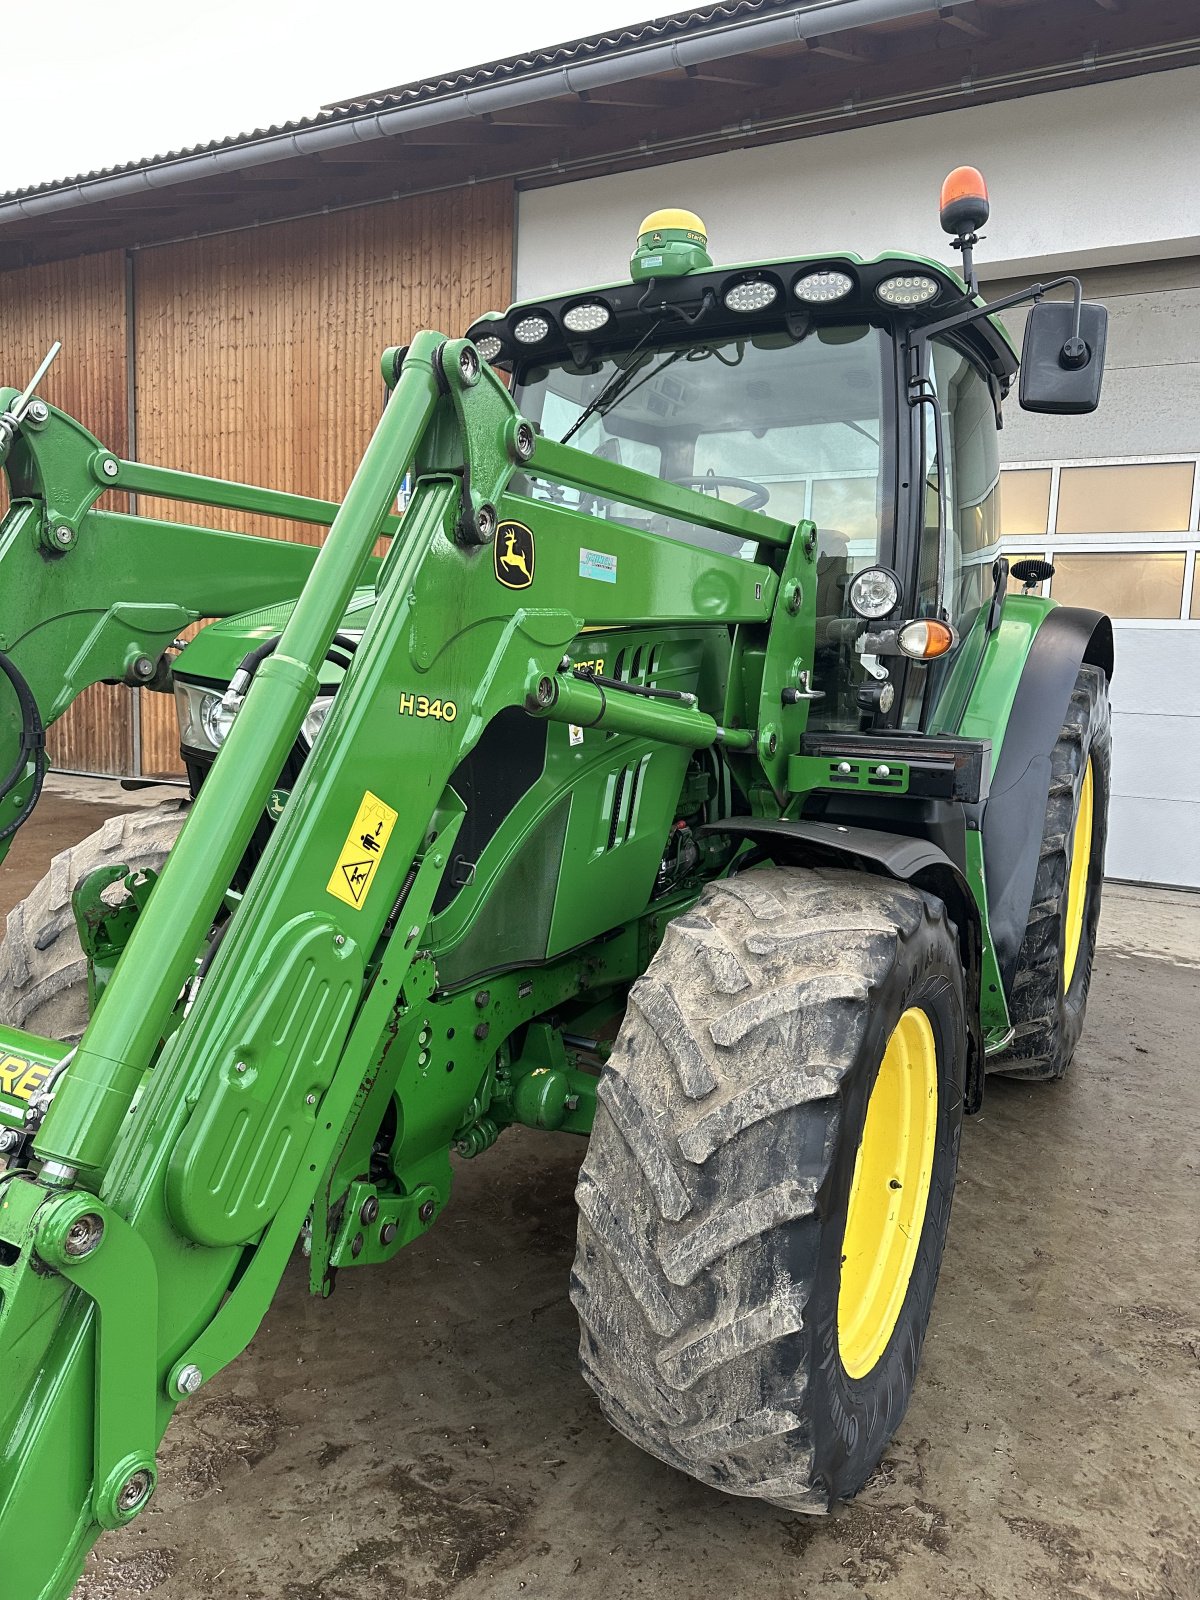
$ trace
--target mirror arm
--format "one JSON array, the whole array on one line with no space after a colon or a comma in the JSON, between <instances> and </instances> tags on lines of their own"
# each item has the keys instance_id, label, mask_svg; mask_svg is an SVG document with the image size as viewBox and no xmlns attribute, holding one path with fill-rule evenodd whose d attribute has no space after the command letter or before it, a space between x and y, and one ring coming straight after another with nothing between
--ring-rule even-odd
<instances>
[{"instance_id":1,"label":"mirror arm","mask_svg":"<svg viewBox=\"0 0 1200 1600\"><path fill-rule=\"evenodd\" d=\"M1020 304L1038 301L1051 290L1069 284L1073 291L1073 332L1064 345L1062 355L1065 365L1078 367L1086 364L1086 349L1080 336L1080 325L1082 298L1082 284L1076 276L1064 275L1043 283L1039 282L994 302L978 306L973 306L935 323L923 325L913 329L910 338L916 341L927 339L954 328L962 326Z\"/></svg>"}]
</instances>

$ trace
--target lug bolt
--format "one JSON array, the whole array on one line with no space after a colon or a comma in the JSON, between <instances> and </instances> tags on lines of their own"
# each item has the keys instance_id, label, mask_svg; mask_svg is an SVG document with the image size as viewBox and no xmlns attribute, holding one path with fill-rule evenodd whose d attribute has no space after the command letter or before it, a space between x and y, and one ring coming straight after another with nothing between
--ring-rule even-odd
<instances>
[{"instance_id":1,"label":"lug bolt","mask_svg":"<svg viewBox=\"0 0 1200 1600\"><path fill-rule=\"evenodd\" d=\"M140 679L148 679L153 676L155 668L153 660L149 656L143 655L136 658L133 664L133 675Z\"/></svg>"},{"instance_id":2,"label":"lug bolt","mask_svg":"<svg viewBox=\"0 0 1200 1600\"><path fill-rule=\"evenodd\" d=\"M485 1009L489 1003L490 999L490 991L486 990L479 990L474 997L474 1003L477 1009Z\"/></svg>"},{"instance_id":3,"label":"lug bolt","mask_svg":"<svg viewBox=\"0 0 1200 1600\"><path fill-rule=\"evenodd\" d=\"M51 536L55 544L64 550L71 547L75 540L75 532L70 526L64 523L53 525L51 532Z\"/></svg>"},{"instance_id":4,"label":"lug bolt","mask_svg":"<svg viewBox=\"0 0 1200 1600\"><path fill-rule=\"evenodd\" d=\"M176 1389L181 1396L189 1396L197 1392L203 1383L203 1375L200 1368L194 1364L189 1364L181 1369L176 1379Z\"/></svg>"},{"instance_id":5,"label":"lug bolt","mask_svg":"<svg viewBox=\"0 0 1200 1600\"><path fill-rule=\"evenodd\" d=\"M838 763L837 769L838 775L847 776L851 774L852 770L851 764L845 760Z\"/></svg>"},{"instance_id":6,"label":"lug bolt","mask_svg":"<svg viewBox=\"0 0 1200 1600\"><path fill-rule=\"evenodd\" d=\"M26 409L25 415L36 424L44 423L49 418L49 409L45 402L38 400L32 400Z\"/></svg>"},{"instance_id":7,"label":"lug bolt","mask_svg":"<svg viewBox=\"0 0 1200 1600\"><path fill-rule=\"evenodd\" d=\"M481 1041L486 1039L489 1034L490 1028L488 1023L484 1022L477 1025L474 1030L474 1037Z\"/></svg>"},{"instance_id":8,"label":"lug bolt","mask_svg":"<svg viewBox=\"0 0 1200 1600\"><path fill-rule=\"evenodd\" d=\"M397 1225L393 1222L388 1222L383 1225L380 1231L380 1237L381 1243L385 1246L390 1245L396 1237L398 1230Z\"/></svg>"},{"instance_id":9,"label":"lug bolt","mask_svg":"<svg viewBox=\"0 0 1200 1600\"><path fill-rule=\"evenodd\" d=\"M334 935L333 941L334 946L340 948L344 946L346 941L344 935L340 933Z\"/></svg>"},{"instance_id":10,"label":"lug bolt","mask_svg":"<svg viewBox=\"0 0 1200 1600\"><path fill-rule=\"evenodd\" d=\"M379 1213L379 1203L377 1197L369 1196L364 1201L360 1209L360 1218L363 1224L368 1226L375 1221Z\"/></svg>"},{"instance_id":11,"label":"lug bolt","mask_svg":"<svg viewBox=\"0 0 1200 1600\"><path fill-rule=\"evenodd\" d=\"M22 1135L17 1129L2 1129L0 1133L0 1153L9 1151L16 1147L20 1142Z\"/></svg>"},{"instance_id":12,"label":"lug bolt","mask_svg":"<svg viewBox=\"0 0 1200 1600\"><path fill-rule=\"evenodd\" d=\"M104 475L110 478L114 478L118 475L119 469L118 461L110 457L104 460L102 466L102 471Z\"/></svg>"},{"instance_id":13,"label":"lug bolt","mask_svg":"<svg viewBox=\"0 0 1200 1600\"><path fill-rule=\"evenodd\" d=\"M352 1257L356 1258L361 1255L364 1245L364 1239L361 1232L355 1234L350 1247Z\"/></svg>"},{"instance_id":14,"label":"lug bolt","mask_svg":"<svg viewBox=\"0 0 1200 1600\"><path fill-rule=\"evenodd\" d=\"M419 1218L422 1223L427 1223L431 1221L435 1212L435 1204L433 1200L428 1200L423 1202L419 1209Z\"/></svg>"},{"instance_id":15,"label":"lug bolt","mask_svg":"<svg viewBox=\"0 0 1200 1600\"><path fill-rule=\"evenodd\" d=\"M140 1469L129 1478L120 1490L117 1500L117 1508L122 1515L126 1515L138 1509L149 1498L153 1488L153 1479L149 1469Z\"/></svg>"},{"instance_id":16,"label":"lug bolt","mask_svg":"<svg viewBox=\"0 0 1200 1600\"><path fill-rule=\"evenodd\" d=\"M891 774L891 770L889 766L885 764L878 764L875 769L875 775L880 778L888 778Z\"/></svg>"},{"instance_id":17,"label":"lug bolt","mask_svg":"<svg viewBox=\"0 0 1200 1600\"><path fill-rule=\"evenodd\" d=\"M527 421L523 420L517 424L514 439L514 448L518 459L524 462L532 458L536 444L536 436L532 427Z\"/></svg>"},{"instance_id":18,"label":"lug bolt","mask_svg":"<svg viewBox=\"0 0 1200 1600\"><path fill-rule=\"evenodd\" d=\"M75 1259L83 1258L94 1252L101 1242L104 1231L104 1220L99 1214L90 1213L82 1216L73 1221L68 1229L63 1245L64 1254Z\"/></svg>"}]
</instances>

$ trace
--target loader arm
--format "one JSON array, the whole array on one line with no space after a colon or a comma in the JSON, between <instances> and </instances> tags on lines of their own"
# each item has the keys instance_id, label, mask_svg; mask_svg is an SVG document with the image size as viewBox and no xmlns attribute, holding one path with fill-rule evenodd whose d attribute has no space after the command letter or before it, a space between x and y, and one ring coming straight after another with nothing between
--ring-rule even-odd
<instances>
[{"instance_id":1,"label":"loader arm","mask_svg":"<svg viewBox=\"0 0 1200 1600\"><path fill-rule=\"evenodd\" d=\"M12 1600L64 1600L98 1531L136 1518L154 1492L156 1447L176 1406L242 1351L256 1331L310 1210L367 1097L421 1060L410 1051L436 980L423 932L464 809L449 779L494 716L510 708L699 750L721 742L748 764L777 757L777 742L756 732L812 624L808 610L778 606L782 574L811 559L811 524L790 525L537 439L471 345L426 332L411 345L380 423L318 555L246 553L239 582L206 587L205 560L242 551L235 537L186 528L153 534L157 556L176 534L189 567L168 603L200 615L281 590L312 562L278 649L263 663L79 1046L63 1068L62 1046L0 1030L0 1051L20 1046L61 1070L28 1160L0 1180L0 1551ZM614 693L563 668L564 652L586 626L695 622L697 618L756 638L782 617L768 666L749 649L723 708ZM400 532L376 576L377 603L348 673L268 846L201 981L196 960L317 688L318 670L406 474L419 474ZM107 620L135 600L130 586L85 613L45 601L9 639L49 709L128 648L129 626ZM606 521L603 542L621 583L588 581L580 557L598 529L593 518L507 492L517 467L756 541L771 560L745 561ZM492 540L498 526L519 521L538 532L536 605L497 579ZM46 499L33 493L9 512L2 560L36 578L49 557L26 525L46 522ZM427 1227L447 1201L449 1166L443 1157L398 1197L400 1242ZM644 966L647 931L635 922L606 934L607 978L629 982ZM92 486L81 484L80 547L136 537L131 519L91 509ZM56 680L48 640L57 630L88 666ZM18 483L33 469L14 452Z\"/></svg>"},{"instance_id":2,"label":"loader arm","mask_svg":"<svg viewBox=\"0 0 1200 1600\"><path fill-rule=\"evenodd\" d=\"M39 401L25 415L3 458L11 504L0 525L0 664L9 682L0 684L0 781L8 774L13 787L0 796L0 861L36 797L34 765L41 742L30 738L30 722L49 727L86 687L101 681L124 682L135 688L160 683L162 655L185 627L203 618L222 617L294 597L303 586L317 554L312 546L102 508L98 503L107 492L185 501L198 505L329 526L338 508L328 501L121 460L72 417ZM17 390L0 390L0 416L12 413ZM382 531L394 530L396 519L388 517Z\"/></svg>"}]
</instances>

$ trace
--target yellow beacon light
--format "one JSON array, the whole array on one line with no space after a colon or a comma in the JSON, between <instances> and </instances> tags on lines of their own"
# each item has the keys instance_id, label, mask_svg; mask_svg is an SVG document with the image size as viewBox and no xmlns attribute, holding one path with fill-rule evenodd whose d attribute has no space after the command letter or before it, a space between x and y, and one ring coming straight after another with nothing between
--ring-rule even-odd
<instances>
[{"instance_id":1,"label":"yellow beacon light","mask_svg":"<svg viewBox=\"0 0 1200 1600\"><path fill-rule=\"evenodd\" d=\"M693 271L710 269L713 263L707 251L707 233L702 218L687 209L665 208L650 213L643 221L638 232L637 244L629 265L633 281L681 276Z\"/></svg>"}]
</instances>

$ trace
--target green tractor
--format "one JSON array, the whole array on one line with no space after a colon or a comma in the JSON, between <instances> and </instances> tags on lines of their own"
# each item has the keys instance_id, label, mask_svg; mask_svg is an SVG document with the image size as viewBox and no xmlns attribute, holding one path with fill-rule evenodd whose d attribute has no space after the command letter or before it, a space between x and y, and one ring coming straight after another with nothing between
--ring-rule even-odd
<instances>
[{"instance_id":1,"label":"green tractor","mask_svg":"<svg viewBox=\"0 0 1200 1600\"><path fill-rule=\"evenodd\" d=\"M729 1492L819 1513L866 1483L909 1403L947 1233L963 1113L979 1109L987 1070L1047 1081L1066 1071L1083 1023L1098 918L1109 783L1109 620L1035 596L1044 563L1007 564L999 549L997 427L1019 361L975 282L971 252L988 206L979 174L959 168L944 188L942 222L963 254L963 276L908 254L818 256L714 269L699 218L673 210L646 219L625 282L512 306L451 339L428 331L382 357L390 398L342 505L121 460L29 386L0 392L0 439L12 504L0 528L0 849L34 808L45 768L43 731L87 684L114 680L175 694L192 798L116 820L64 855L9 920L0 963L0 1531L6 1600L64 1600L98 1532L135 1520L155 1493L157 1448L170 1419L255 1336L298 1241L320 1297L343 1270L384 1262L433 1226L450 1200L454 1161L483 1157L513 1124L585 1136L572 1297L580 1315L582 1371L615 1428L666 1463ZM1031 301L1020 400L1035 411L1088 412L1099 402L1106 314L1065 278L999 302ZM321 550L149 517L152 496L329 525ZM137 495L137 514L98 503L111 490Z\"/></svg>"}]
</instances>

